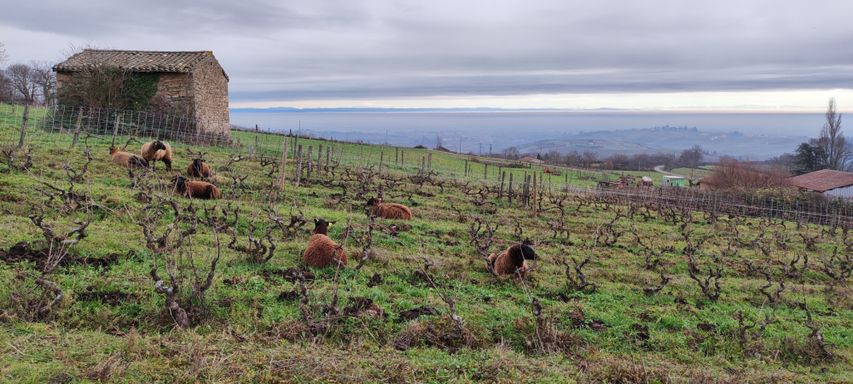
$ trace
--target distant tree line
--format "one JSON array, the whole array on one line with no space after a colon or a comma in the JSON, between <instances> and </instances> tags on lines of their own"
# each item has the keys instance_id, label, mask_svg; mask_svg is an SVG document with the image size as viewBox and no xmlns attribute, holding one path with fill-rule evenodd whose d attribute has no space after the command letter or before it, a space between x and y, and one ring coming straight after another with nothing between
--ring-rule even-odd
<instances>
[{"instance_id":1,"label":"distant tree line","mask_svg":"<svg viewBox=\"0 0 853 384\"><path fill-rule=\"evenodd\" d=\"M11 103L24 103L34 105L47 105L53 102L55 95L56 83L54 74L49 64L44 62L16 63L3 67L8 58L4 44L0 41L0 102Z\"/></svg>"},{"instance_id":2,"label":"distant tree line","mask_svg":"<svg viewBox=\"0 0 853 384\"><path fill-rule=\"evenodd\" d=\"M666 169L682 167L695 168L703 164L705 152L700 146L695 145L679 154L667 153L644 153L631 155L617 154L605 157L599 157L596 153L589 151L580 152L574 151L564 154L556 150L552 150L545 153L526 154L544 161L549 164L560 165L582 168L595 168L619 170L652 170L657 166L662 166ZM516 160L524 156L517 147L508 147L503 152L503 158L511 160Z\"/></svg>"},{"instance_id":3,"label":"distant tree line","mask_svg":"<svg viewBox=\"0 0 853 384\"><path fill-rule=\"evenodd\" d=\"M181 113L165 98L155 96L159 75L152 73L131 73L115 67L97 67L81 70L64 83L62 88L57 91L56 77L51 65L45 62L15 63L3 67L8 59L3 43L0 41L0 103L15 103L47 106L57 102L61 104L102 108L139 110L146 109L160 112Z\"/></svg>"}]
</instances>

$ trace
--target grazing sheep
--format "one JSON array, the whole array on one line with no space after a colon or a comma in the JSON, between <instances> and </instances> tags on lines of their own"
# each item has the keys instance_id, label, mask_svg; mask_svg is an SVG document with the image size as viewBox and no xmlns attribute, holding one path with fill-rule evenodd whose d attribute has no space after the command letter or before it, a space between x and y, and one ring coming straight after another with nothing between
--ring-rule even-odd
<instances>
[{"instance_id":1,"label":"grazing sheep","mask_svg":"<svg viewBox=\"0 0 853 384\"><path fill-rule=\"evenodd\" d=\"M110 147L110 153L113 163L129 168L132 167L148 167L149 163L141 157L135 154L129 152L121 151L117 148L113 146L114 147Z\"/></svg>"},{"instance_id":2,"label":"grazing sheep","mask_svg":"<svg viewBox=\"0 0 853 384\"><path fill-rule=\"evenodd\" d=\"M188 176L206 179L211 179L214 175L214 173L210 166L201 159L198 158L193 160L191 164L188 166L187 171Z\"/></svg>"},{"instance_id":3,"label":"grazing sheep","mask_svg":"<svg viewBox=\"0 0 853 384\"><path fill-rule=\"evenodd\" d=\"M499 275L512 275L518 271L523 277L529 270L526 260L534 260L538 257L532 247L532 243L527 239L524 242L510 246L507 250L499 254L493 253L488 256L488 261L492 266L495 273Z\"/></svg>"},{"instance_id":4,"label":"grazing sheep","mask_svg":"<svg viewBox=\"0 0 853 384\"><path fill-rule=\"evenodd\" d=\"M163 142L159 140L154 141L143 144L141 148L141 154L144 159L151 163L151 166L156 169L156 161L162 161L166 166L167 170L171 171L172 155L172 151L171 147L167 142Z\"/></svg>"},{"instance_id":5,"label":"grazing sheep","mask_svg":"<svg viewBox=\"0 0 853 384\"><path fill-rule=\"evenodd\" d=\"M371 210L371 214L378 217L389 219L395 219L410 220L412 217L412 213L410 209L404 205L395 203L383 203L381 198L372 198L368 200L366 205Z\"/></svg>"},{"instance_id":6,"label":"grazing sheep","mask_svg":"<svg viewBox=\"0 0 853 384\"><path fill-rule=\"evenodd\" d=\"M346 266L347 262L347 256L344 250L328 237L328 228L335 222L328 222L322 219L315 219L315 228L313 234L309 239L308 246L303 255L303 259L305 264L311 267L317 267L321 268L331 266L336 266L339 260L341 266Z\"/></svg>"},{"instance_id":7,"label":"grazing sheep","mask_svg":"<svg viewBox=\"0 0 853 384\"><path fill-rule=\"evenodd\" d=\"M186 197L198 199L217 199L221 198L221 193L218 187L210 183L203 181L192 181L178 174L175 178L175 191L181 195Z\"/></svg>"}]
</instances>

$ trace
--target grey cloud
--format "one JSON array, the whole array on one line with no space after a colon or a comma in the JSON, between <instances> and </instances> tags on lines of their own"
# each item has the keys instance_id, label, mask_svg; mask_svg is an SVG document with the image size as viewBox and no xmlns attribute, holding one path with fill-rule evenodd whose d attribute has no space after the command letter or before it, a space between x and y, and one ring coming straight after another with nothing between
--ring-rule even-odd
<instances>
[{"instance_id":1,"label":"grey cloud","mask_svg":"<svg viewBox=\"0 0 853 384\"><path fill-rule=\"evenodd\" d=\"M213 49L231 77L231 91L233 100L298 100L302 99L449 95L501 95L573 92L634 92L826 88L849 88L853 83L853 50L846 48L853 39L853 25L846 20L853 10L853 3L844 0L815 3L762 0L730 2L634 1L423 1L222 1L159 0L142 2L97 0L84 5L57 0L19 4L0 13L0 25L19 32L0 37L17 60L55 58L55 54L35 58L47 47L25 47L26 33L51 32L53 49L62 49L70 42L89 42L98 46L133 49Z\"/></svg>"}]
</instances>

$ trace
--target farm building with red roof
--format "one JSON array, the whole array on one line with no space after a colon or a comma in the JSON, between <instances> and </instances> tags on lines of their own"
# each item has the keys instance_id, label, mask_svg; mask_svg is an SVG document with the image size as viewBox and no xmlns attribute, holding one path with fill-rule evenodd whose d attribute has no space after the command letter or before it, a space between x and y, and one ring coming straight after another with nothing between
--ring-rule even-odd
<instances>
[{"instance_id":1,"label":"farm building with red roof","mask_svg":"<svg viewBox=\"0 0 853 384\"><path fill-rule=\"evenodd\" d=\"M830 197L834 197L853 198L853 173L833 170L828 169L824 169L789 178L788 181L791 185L803 190L820 193Z\"/></svg>"}]
</instances>

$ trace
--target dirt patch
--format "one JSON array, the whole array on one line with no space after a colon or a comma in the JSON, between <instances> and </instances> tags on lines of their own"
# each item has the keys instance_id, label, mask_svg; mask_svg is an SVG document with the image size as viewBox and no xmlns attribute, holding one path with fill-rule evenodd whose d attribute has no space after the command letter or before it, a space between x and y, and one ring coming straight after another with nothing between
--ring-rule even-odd
<instances>
[{"instance_id":1,"label":"dirt patch","mask_svg":"<svg viewBox=\"0 0 853 384\"><path fill-rule=\"evenodd\" d=\"M350 303L343 311L344 315L356 317L362 315L366 315L379 318L384 318L384 311L369 298L357 297L350 299Z\"/></svg>"},{"instance_id":2,"label":"dirt patch","mask_svg":"<svg viewBox=\"0 0 853 384\"><path fill-rule=\"evenodd\" d=\"M33 262L41 269L44 265L44 261L47 259L49 250L46 248L34 248L29 242L19 242L11 247L7 250L0 250L0 260L9 263L17 263L27 261ZM98 258L81 257L73 254L68 254L62 261L59 266L78 265L90 266L98 268L108 268L119 261L120 254L110 254L104 257Z\"/></svg>"},{"instance_id":3,"label":"dirt patch","mask_svg":"<svg viewBox=\"0 0 853 384\"><path fill-rule=\"evenodd\" d=\"M115 306L134 298L134 295L114 290L104 290L106 291L97 290L92 287L88 287L85 291L75 295L75 299L78 301L97 301L110 306Z\"/></svg>"},{"instance_id":4,"label":"dirt patch","mask_svg":"<svg viewBox=\"0 0 853 384\"><path fill-rule=\"evenodd\" d=\"M277 297L277 300L281 302L292 302L298 300L300 297L300 293L294 290L290 291L281 292Z\"/></svg>"},{"instance_id":5,"label":"dirt patch","mask_svg":"<svg viewBox=\"0 0 853 384\"><path fill-rule=\"evenodd\" d=\"M648 326L638 323L633 323L630 330L627 334L627 336L633 339L636 343L640 345L645 346L647 342L650 338L650 332Z\"/></svg>"},{"instance_id":6,"label":"dirt patch","mask_svg":"<svg viewBox=\"0 0 853 384\"><path fill-rule=\"evenodd\" d=\"M415 323L402 331L394 342L394 347L399 350L406 350L414 347L425 346L438 348L453 353L463 348L476 348L481 344L477 337L470 331L465 328L459 329L449 317L443 317L435 320Z\"/></svg>"},{"instance_id":7,"label":"dirt patch","mask_svg":"<svg viewBox=\"0 0 853 384\"><path fill-rule=\"evenodd\" d=\"M373 228L395 237L399 235L400 233L409 231L412 227L408 224L391 224L389 225L377 223L378 224L373 224Z\"/></svg>"},{"instance_id":8,"label":"dirt patch","mask_svg":"<svg viewBox=\"0 0 853 384\"><path fill-rule=\"evenodd\" d=\"M292 283L301 280L308 281L312 281L315 279L315 275L310 271L294 268L290 268L282 270L266 270L262 271L262 277L267 280L269 280L273 277L277 277Z\"/></svg>"},{"instance_id":9,"label":"dirt patch","mask_svg":"<svg viewBox=\"0 0 853 384\"><path fill-rule=\"evenodd\" d=\"M438 311L434 307L428 306L423 306L403 311L399 313L399 321L408 321L413 320L421 316L433 315L437 315Z\"/></svg>"},{"instance_id":10,"label":"dirt patch","mask_svg":"<svg viewBox=\"0 0 853 384\"><path fill-rule=\"evenodd\" d=\"M374 287L382 283L383 281L383 276L378 273L374 273L369 280L367 284L368 287Z\"/></svg>"}]
</instances>

